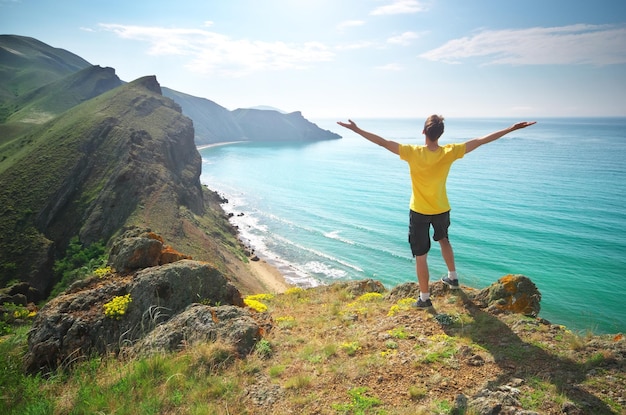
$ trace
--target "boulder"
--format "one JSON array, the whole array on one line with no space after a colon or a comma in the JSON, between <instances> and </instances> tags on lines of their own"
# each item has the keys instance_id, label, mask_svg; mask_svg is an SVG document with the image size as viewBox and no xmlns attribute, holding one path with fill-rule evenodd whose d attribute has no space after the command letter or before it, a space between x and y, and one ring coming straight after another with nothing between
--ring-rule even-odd
<instances>
[{"instance_id":1,"label":"boulder","mask_svg":"<svg viewBox=\"0 0 626 415\"><path fill-rule=\"evenodd\" d=\"M536 318L540 311L540 306L541 294L534 283L527 276L510 274L500 278L497 282L482 290L473 299L483 307L487 307L492 311L503 311L522 314Z\"/></svg>"},{"instance_id":2,"label":"boulder","mask_svg":"<svg viewBox=\"0 0 626 415\"><path fill-rule=\"evenodd\" d=\"M166 245L162 237L148 229L144 229L136 227L130 227L121 236L116 239L112 245L108 263L117 271L121 273L128 273L135 270L160 265L171 263L185 259L192 259L192 257L182 253L170 246Z\"/></svg>"},{"instance_id":3,"label":"boulder","mask_svg":"<svg viewBox=\"0 0 626 415\"><path fill-rule=\"evenodd\" d=\"M494 390L486 389L481 390L475 395L467 400L462 407L478 415L493 415L497 414L518 415L540 415L536 412L522 409L523 406L520 401L521 393L519 389L508 385L503 385L498 387Z\"/></svg>"},{"instance_id":4,"label":"boulder","mask_svg":"<svg viewBox=\"0 0 626 415\"><path fill-rule=\"evenodd\" d=\"M221 341L234 345L235 349L242 356L247 355L261 337L263 330L262 326L254 318L250 309L233 306L223 306L213 307L201 304L192 304L185 310L169 320L165 323L158 326L134 345L130 355L147 355L158 353L176 351L202 342Z\"/></svg>"},{"instance_id":5,"label":"boulder","mask_svg":"<svg viewBox=\"0 0 626 415\"><path fill-rule=\"evenodd\" d=\"M417 299L420 293L419 289L419 285L415 282L407 282L393 287L387 296L388 300L392 302L396 302L402 299L407 298L413 298Z\"/></svg>"},{"instance_id":6,"label":"boulder","mask_svg":"<svg viewBox=\"0 0 626 415\"><path fill-rule=\"evenodd\" d=\"M148 231L142 231L138 229L133 229L126 232L114 242L110 254L109 263L117 272L126 273L139 269L155 266L159 264L163 247L163 240L156 235Z\"/></svg>"},{"instance_id":7,"label":"boulder","mask_svg":"<svg viewBox=\"0 0 626 415\"><path fill-rule=\"evenodd\" d=\"M142 269L133 275L114 275L104 278L93 277L74 286L65 293L52 300L38 312L28 338L28 351L25 358L25 370L30 373L44 372L61 367L68 367L75 361L94 354L117 353L125 346L132 346L147 336L157 327L175 317L193 303L199 302L243 307L244 303L240 293L220 272L210 264L191 260L183 260L174 263ZM128 295L130 301L124 313L113 317L105 315L104 306L116 298ZM207 328L193 326L203 320L181 317L186 323L185 332L207 332ZM242 352L246 350L253 336L254 328L247 328L245 336L246 340L241 347ZM242 316L230 313L241 321Z\"/></svg>"},{"instance_id":8,"label":"boulder","mask_svg":"<svg viewBox=\"0 0 626 415\"><path fill-rule=\"evenodd\" d=\"M331 289L343 289L345 290L355 297L357 297L367 293L373 292L382 294L387 291L383 284L379 281L372 279L365 279L363 280L349 281L341 282L337 282L333 284Z\"/></svg>"}]
</instances>

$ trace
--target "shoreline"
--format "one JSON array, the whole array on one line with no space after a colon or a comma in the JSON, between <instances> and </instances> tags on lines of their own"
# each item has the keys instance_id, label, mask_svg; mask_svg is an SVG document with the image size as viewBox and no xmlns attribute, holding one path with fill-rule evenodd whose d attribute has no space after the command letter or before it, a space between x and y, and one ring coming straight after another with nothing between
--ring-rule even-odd
<instances>
[{"instance_id":1,"label":"shoreline","mask_svg":"<svg viewBox=\"0 0 626 415\"><path fill-rule=\"evenodd\" d=\"M248 268L253 277L270 293L275 294L283 293L288 289L295 286L287 281L284 274L276 267L261 258L256 256L248 258ZM212 148L227 145L245 143L249 141L231 141L227 142L220 142L197 146L196 147L198 151L209 148ZM238 230L237 237L241 243L245 245ZM254 257L258 259L253 260Z\"/></svg>"},{"instance_id":2,"label":"shoreline","mask_svg":"<svg viewBox=\"0 0 626 415\"><path fill-rule=\"evenodd\" d=\"M214 143L197 146L196 145L197 150L200 150L226 145L236 144L245 143L249 141L245 141L241 140L242 141L238 141L222 142Z\"/></svg>"},{"instance_id":3,"label":"shoreline","mask_svg":"<svg viewBox=\"0 0 626 415\"><path fill-rule=\"evenodd\" d=\"M269 293L276 294L284 293L285 291L294 286L287 282L283 274L275 267L262 259L254 260L249 257L249 268L253 276L259 280L262 286L269 290Z\"/></svg>"}]
</instances>

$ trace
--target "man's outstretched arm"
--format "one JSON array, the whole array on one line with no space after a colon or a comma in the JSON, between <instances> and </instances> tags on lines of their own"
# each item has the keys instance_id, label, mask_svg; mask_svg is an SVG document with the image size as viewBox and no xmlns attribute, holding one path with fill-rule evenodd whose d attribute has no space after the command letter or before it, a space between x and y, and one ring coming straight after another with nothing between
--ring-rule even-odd
<instances>
[{"instance_id":1,"label":"man's outstretched arm","mask_svg":"<svg viewBox=\"0 0 626 415\"><path fill-rule=\"evenodd\" d=\"M376 144L385 148L395 154L399 154L399 144L393 141L387 140L375 134L363 130L356 125L352 120L348 120L348 123L340 122L336 122L340 125L355 132L370 141Z\"/></svg>"},{"instance_id":2,"label":"man's outstretched arm","mask_svg":"<svg viewBox=\"0 0 626 415\"><path fill-rule=\"evenodd\" d=\"M480 146L494 141L513 131L520 129L525 128L532 125L536 123L535 121L531 122L520 122L510 127L490 134L483 137L470 140L465 143L466 147L466 154L472 151Z\"/></svg>"}]
</instances>

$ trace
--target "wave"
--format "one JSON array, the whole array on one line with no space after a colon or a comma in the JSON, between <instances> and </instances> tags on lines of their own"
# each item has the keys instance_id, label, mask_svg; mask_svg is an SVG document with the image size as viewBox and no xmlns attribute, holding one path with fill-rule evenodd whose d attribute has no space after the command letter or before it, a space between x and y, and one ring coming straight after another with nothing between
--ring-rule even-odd
<instances>
[{"instance_id":1,"label":"wave","mask_svg":"<svg viewBox=\"0 0 626 415\"><path fill-rule=\"evenodd\" d=\"M341 265L348 268L352 269L358 272L363 272L363 269L358 266L346 261L321 251L308 247L299 244L285 237L276 234L272 236L283 243L297 248L301 251L310 253L316 256Z\"/></svg>"},{"instance_id":2,"label":"wave","mask_svg":"<svg viewBox=\"0 0 626 415\"><path fill-rule=\"evenodd\" d=\"M350 245L355 245L355 242L351 240L344 238L339 235L342 232L339 230L335 230L333 231L324 233L324 237L337 240Z\"/></svg>"}]
</instances>

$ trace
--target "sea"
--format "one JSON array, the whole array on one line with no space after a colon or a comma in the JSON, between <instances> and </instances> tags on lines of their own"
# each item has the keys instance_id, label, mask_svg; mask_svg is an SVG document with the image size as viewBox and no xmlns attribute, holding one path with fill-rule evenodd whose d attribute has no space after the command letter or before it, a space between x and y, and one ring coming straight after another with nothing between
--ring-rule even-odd
<instances>
[{"instance_id":1,"label":"sea","mask_svg":"<svg viewBox=\"0 0 626 415\"><path fill-rule=\"evenodd\" d=\"M521 274L530 278L542 293L540 317L580 333L613 334L626 332L626 118L541 118L532 126L515 132L479 148L453 164L447 183L452 222L449 232L461 284L482 290L506 274ZM369 278L377 279L389 288L405 282L416 282L415 265L408 243L409 202L411 187L408 166L399 157L327 119L311 120L321 128L341 134L341 139L308 143L230 143L201 149L202 163L201 182L228 200L223 206L239 230L241 239L260 257L281 271L289 283L303 287ZM424 144L423 119L354 119L361 128L401 143ZM448 118L440 144L461 142L496 131L523 120L478 118ZM447 271L437 242L433 244L428 258L432 282L442 277Z\"/></svg>"}]
</instances>

